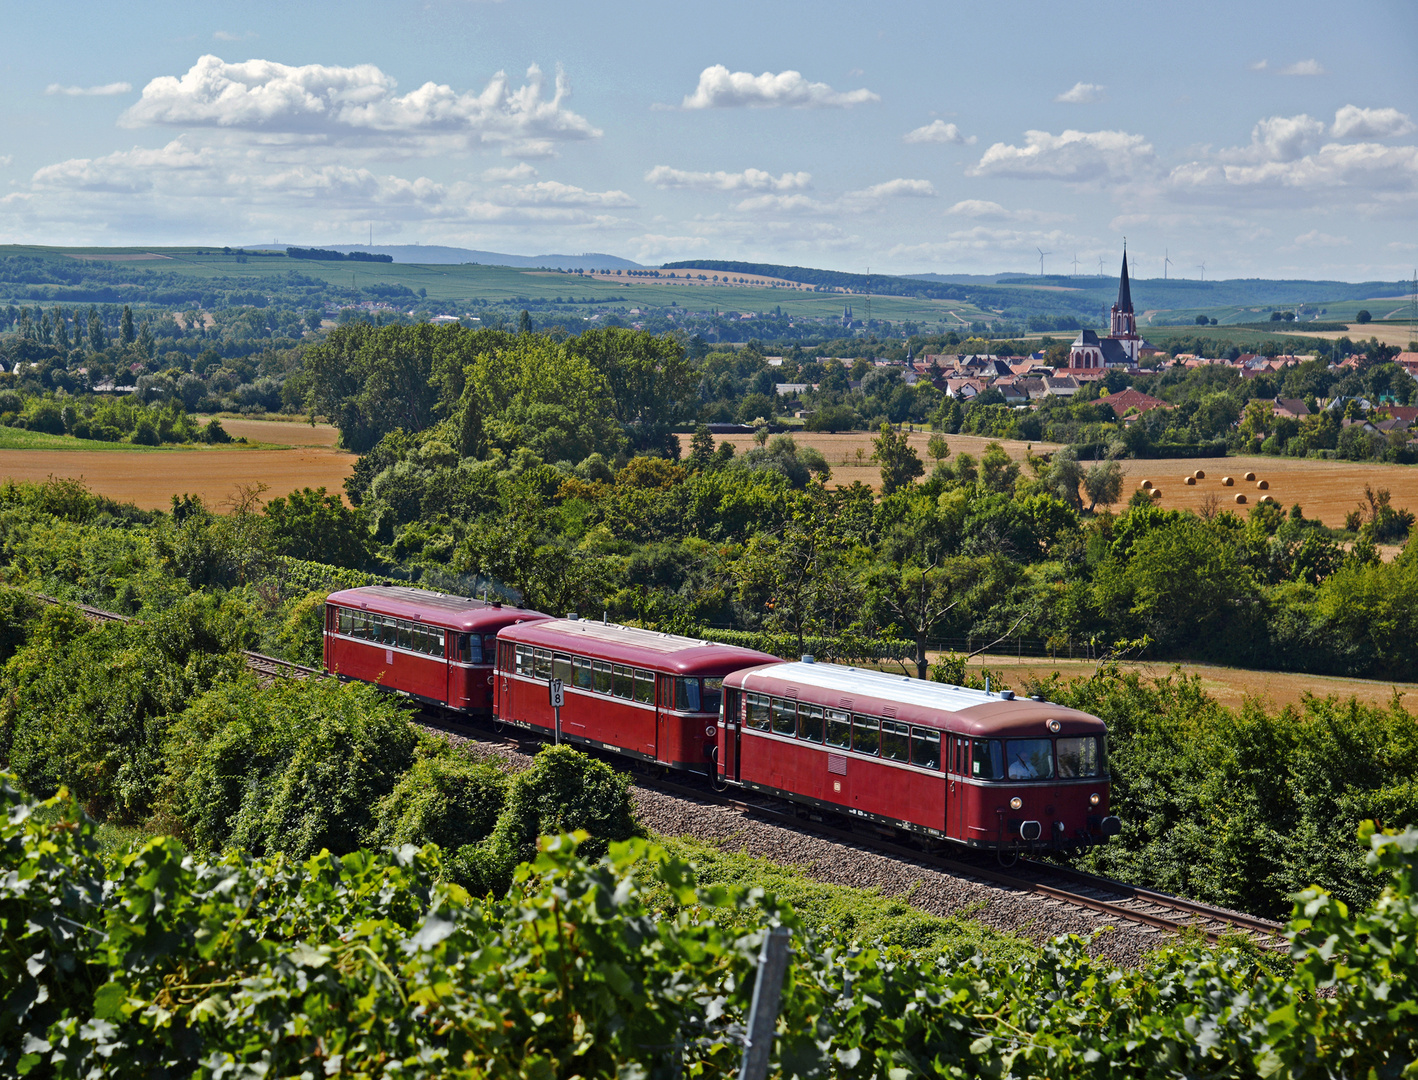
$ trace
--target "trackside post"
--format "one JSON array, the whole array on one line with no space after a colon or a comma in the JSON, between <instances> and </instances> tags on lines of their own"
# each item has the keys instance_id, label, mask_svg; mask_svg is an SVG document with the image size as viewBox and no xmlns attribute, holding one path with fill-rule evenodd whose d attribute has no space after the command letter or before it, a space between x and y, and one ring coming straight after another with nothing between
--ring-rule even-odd
<instances>
[{"instance_id":1,"label":"trackside post","mask_svg":"<svg viewBox=\"0 0 1418 1080\"><path fill-rule=\"evenodd\" d=\"M562 679L550 679L549 684L549 690L550 702L554 710L555 724L555 744L560 746L562 733L561 716L561 708L564 702L564 684Z\"/></svg>"},{"instance_id":2,"label":"trackside post","mask_svg":"<svg viewBox=\"0 0 1418 1080\"><path fill-rule=\"evenodd\" d=\"M767 1073L781 997L782 985L788 961L791 932L787 927L778 926L772 928L764 939L758 963L758 968L745 1041L739 1080L765 1080Z\"/></svg>"}]
</instances>

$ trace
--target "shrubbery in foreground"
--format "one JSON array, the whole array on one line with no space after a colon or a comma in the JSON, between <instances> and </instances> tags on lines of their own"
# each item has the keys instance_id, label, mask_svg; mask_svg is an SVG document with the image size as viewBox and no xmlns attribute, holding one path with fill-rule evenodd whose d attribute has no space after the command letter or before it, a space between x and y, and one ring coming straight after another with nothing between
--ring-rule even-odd
<instances>
[{"instance_id":1,"label":"shrubbery in foreground","mask_svg":"<svg viewBox=\"0 0 1418 1080\"><path fill-rule=\"evenodd\" d=\"M172 839L155 838L107 871L96 854L91 825L64 796L36 805L5 784L0 829L0 1072L45 1076L234 1076L238 1075L542 1077L671 1075L726 1076L735 1071L762 930L777 922L793 928L794 944L774 1053L774 1072L785 1077L952 1076L1412 1076L1418 1056L1418 829L1390 836L1363 829L1371 864L1392 878L1378 902L1358 917L1321 891L1301 894L1289 930L1294 973L1277 979L1234 953L1176 949L1134 972L1089 959L1077 938L1059 938L1034 959L1009 965L974 951L928 963L810 928L758 889L697 888L688 867L639 839L617 844L595 865L578 855L575 837L548 838L503 899L477 901L456 885L439 883L437 848L288 860L195 862ZM673 911L648 909L646 883L674 897Z\"/></svg>"}]
</instances>

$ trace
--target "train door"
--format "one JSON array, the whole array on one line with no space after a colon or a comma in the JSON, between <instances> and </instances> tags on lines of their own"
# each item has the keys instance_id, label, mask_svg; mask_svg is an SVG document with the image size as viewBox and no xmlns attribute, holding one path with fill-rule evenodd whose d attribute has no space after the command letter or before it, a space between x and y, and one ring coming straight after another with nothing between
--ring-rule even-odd
<instances>
[{"instance_id":1,"label":"train door","mask_svg":"<svg viewBox=\"0 0 1418 1080\"><path fill-rule=\"evenodd\" d=\"M966 742L963 737L952 734L946 737L946 764L948 776L948 786L946 832L948 836L959 839L964 839L964 807L966 800L965 774L963 764Z\"/></svg>"},{"instance_id":2,"label":"train door","mask_svg":"<svg viewBox=\"0 0 1418 1080\"><path fill-rule=\"evenodd\" d=\"M511 719L510 676L514 666L514 645L510 642L498 641L497 667L494 673L494 683L495 699L493 703L494 717L500 719Z\"/></svg>"},{"instance_id":3,"label":"train door","mask_svg":"<svg viewBox=\"0 0 1418 1080\"><path fill-rule=\"evenodd\" d=\"M675 760L679 741L675 728L675 719L670 712L675 707L673 675L656 674L656 759L666 763Z\"/></svg>"},{"instance_id":4,"label":"train door","mask_svg":"<svg viewBox=\"0 0 1418 1080\"><path fill-rule=\"evenodd\" d=\"M739 781L739 728L741 705L741 690L725 688L723 695L718 736L718 770L721 777L727 780Z\"/></svg>"}]
</instances>

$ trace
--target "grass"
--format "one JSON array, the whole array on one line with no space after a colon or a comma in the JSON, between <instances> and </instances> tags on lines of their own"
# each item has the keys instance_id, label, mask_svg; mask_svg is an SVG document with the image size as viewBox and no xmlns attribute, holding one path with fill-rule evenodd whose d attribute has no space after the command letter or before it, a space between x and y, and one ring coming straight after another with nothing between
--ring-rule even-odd
<instances>
[{"instance_id":1,"label":"grass","mask_svg":"<svg viewBox=\"0 0 1418 1080\"><path fill-rule=\"evenodd\" d=\"M168 452L177 450L256 449L287 449L284 444L251 442L222 444L214 446L191 444L166 444L159 446L148 446L129 443L82 439L66 435L56 435L19 428L0 426L0 450L45 450L115 452Z\"/></svg>"},{"instance_id":2,"label":"grass","mask_svg":"<svg viewBox=\"0 0 1418 1080\"><path fill-rule=\"evenodd\" d=\"M672 855L694 865L700 884L759 887L791 906L807 926L845 932L865 946L875 944L899 947L922 959L977 948L993 956L1013 960L1036 954L1038 949L1026 939L990 929L969 918L970 909L957 916L936 916L909 905L909 896L884 896L878 889L861 889L832 885L813 880L805 871L691 839L658 836L654 839ZM670 906L668 894L651 898L657 906Z\"/></svg>"}]
</instances>

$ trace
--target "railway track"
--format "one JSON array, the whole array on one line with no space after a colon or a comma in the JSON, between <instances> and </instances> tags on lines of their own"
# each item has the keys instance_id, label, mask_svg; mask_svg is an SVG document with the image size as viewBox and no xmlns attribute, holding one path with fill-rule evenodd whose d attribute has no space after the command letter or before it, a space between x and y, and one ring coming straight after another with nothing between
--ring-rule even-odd
<instances>
[{"instance_id":1,"label":"railway track","mask_svg":"<svg viewBox=\"0 0 1418 1080\"><path fill-rule=\"evenodd\" d=\"M1285 944L1280 923L1035 860L1021 860L1012 867L992 865L982 853L945 854L911 844L876 827L850 827L790 802L755 793L714 791L709 783L686 783L684 778L647 775L631 769L632 779L637 785L675 797L697 801L709 801L733 811L995 887L1035 895L1045 902L1080 907L1103 916L1174 934L1197 931L1213 942L1238 933L1266 947L1279 948ZM490 730L491 724L456 721L422 708L416 722L432 729L524 751L545 743L536 735ZM246 663L265 686L279 679L300 678L321 674L319 670L253 651L244 651ZM95 621L131 621L130 617L85 605L72 605ZM35 593L40 601L52 604L70 603ZM620 769L626 768L623 759L610 759Z\"/></svg>"}]
</instances>

